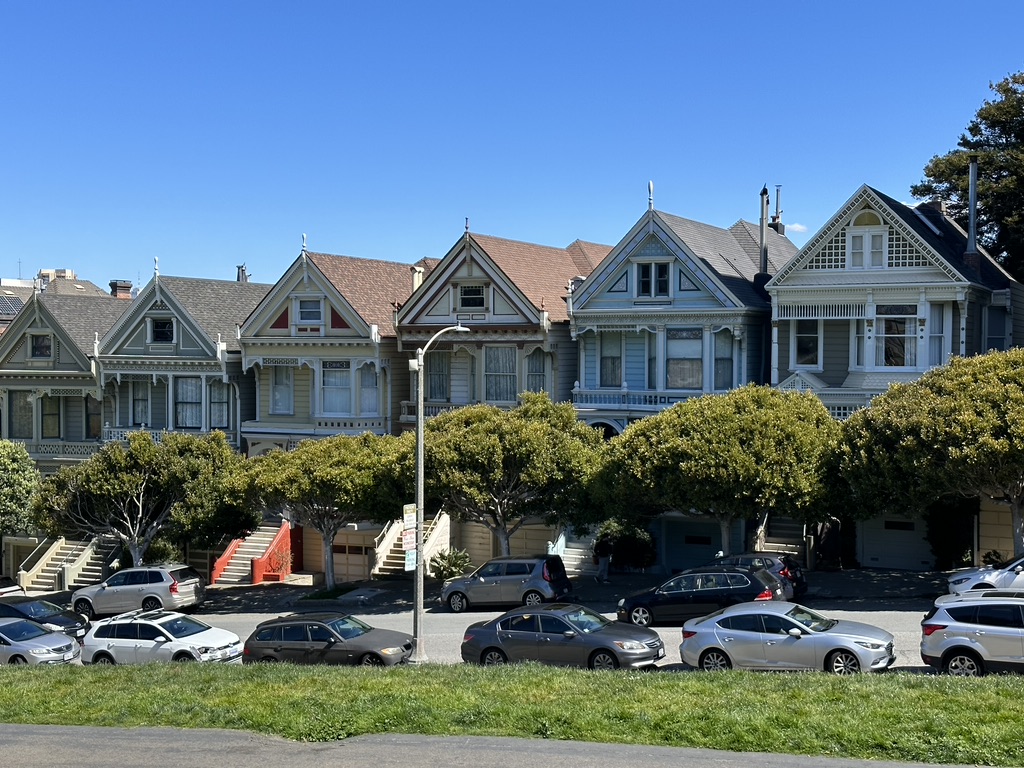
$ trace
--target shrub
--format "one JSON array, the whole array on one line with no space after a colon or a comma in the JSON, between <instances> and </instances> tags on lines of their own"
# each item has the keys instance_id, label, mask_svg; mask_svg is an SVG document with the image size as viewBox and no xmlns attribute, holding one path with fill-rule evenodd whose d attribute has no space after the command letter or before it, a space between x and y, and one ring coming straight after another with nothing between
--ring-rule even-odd
<instances>
[{"instance_id":1,"label":"shrub","mask_svg":"<svg viewBox=\"0 0 1024 768\"><path fill-rule=\"evenodd\" d=\"M429 564L430 573L436 578L443 580L461 575L469 571L472 566L472 560L466 550L451 549L434 555Z\"/></svg>"}]
</instances>

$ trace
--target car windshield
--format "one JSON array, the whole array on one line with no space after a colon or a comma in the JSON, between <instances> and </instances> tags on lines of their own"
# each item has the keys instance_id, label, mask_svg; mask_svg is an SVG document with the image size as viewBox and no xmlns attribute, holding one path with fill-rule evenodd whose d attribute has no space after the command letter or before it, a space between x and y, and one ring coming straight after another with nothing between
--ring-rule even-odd
<instances>
[{"instance_id":1,"label":"car windshield","mask_svg":"<svg viewBox=\"0 0 1024 768\"><path fill-rule=\"evenodd\" d=\"M800 606L796 606L785 614L803 626L814 631L826 631L836 625L838 621L834 619L830 619L807 608Z\"/></svg>"},{"instance_id":2,"label":"car windshield","mask_svg":"<svg viewBox=\"0 0 1024 768\"><path fill-rule=\"evenodd\" d=\"M64 609L50 602L43 600L33 600L33 601L22 603L20 609L24 614L34 619L43 618L62 613Z\"/></svg>"},{"instance_id":3,"label":"car windshield","mask_svg":"<svg viewBox=\"0 0 1024 768\"><path fill-rule=\"evenodd\" d=\"M354 617L348 616L328 622L328 625L340 636L346 640L358 637L372 630L372 627L359 620Z\"/></svg>"},{"instance_id":4,"label":"car windshield","mask_svg":"<svg viewBox=\"0 0 1024 768\"><path fill-rule=\"evenodd\" d=\"M997 570L1009 570L1015 568L1019 565L1024 566L1024 558L1016 556L993 567Z\"/></svg>"},{"instance_id":5,"label":"car windshield","mask_svg":"<svg viewBox=\"0 0 1024 768\"><path fill-rule=\"evenodd\" d=\"M187 616L177 616L159 623L162 628L171 635L176 638L180 638L190 636L202 632L211 628L210 626L194 618Z\"/></svg>"},{"instance_id":6,"label":"car windshield","mask_svg":"<svg viewBox=\"0 0 1024 768\"><path fill-rule=\"evenodd\" d=\"M48 631L39 625L27 620L20 620L3 625L0 629L0 633L10 642L19 642L39 637L48 633Z\"/></svg>"},{"instance_id":7,"label":"car windshield","mask_svg":"<svg viewBox=\"0 0 1024 768\"><path fill-rule=\"evenodd\" d=\"M565 614L562 617L567 621L577 630L583 633L590 633L599 631L612 622L601 615L586 608L581 607L573 611Z\"/></svg>"}]
</instances>

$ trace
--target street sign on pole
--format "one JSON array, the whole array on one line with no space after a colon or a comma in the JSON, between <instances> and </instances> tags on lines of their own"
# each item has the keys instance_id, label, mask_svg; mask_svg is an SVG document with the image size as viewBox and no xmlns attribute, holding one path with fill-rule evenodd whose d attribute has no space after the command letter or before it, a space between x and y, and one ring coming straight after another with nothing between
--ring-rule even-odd
<instances>
[{"instance_id":1,"label":"street sign on pole","mask_svg":"<svg viewBox=\"0 0 1024 768\"><path fill-rule=\"evenodd\" d=\"M416 570L417 558L417 552L414 546L414 548L405 552L405 571L411 571Z\"/></svg>"},{"instance_id":2,"label":"street sign on pole","mask_svg":"<svg viewBox=\"0 0 1024 768\"><path fill-rule=\"evenodd\" d=\"M406 530L402 532L402 549L407 552L416 549L416 532L414 528L413 530Z\"/></svg>"},{"instance_id":3,"label":"street sign on pole","mask_svg":"<svg viewBox=\"0 0 1024 768\"><path fill-rule=\"evenodd\" d=\"M417 519L417 508L415 503L403 505L403 516L404 530L415 530Z\"/></svg>"}]
</instances>

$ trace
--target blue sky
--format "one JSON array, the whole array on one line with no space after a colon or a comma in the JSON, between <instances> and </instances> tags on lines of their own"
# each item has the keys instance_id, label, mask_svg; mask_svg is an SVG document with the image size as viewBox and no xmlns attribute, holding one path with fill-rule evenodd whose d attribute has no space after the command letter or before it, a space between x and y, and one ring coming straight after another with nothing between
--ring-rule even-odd
<instances>
[{"instance_id":1,"label":"blue sky","mask_svg":"<svg viewBox=\"0 0 1024 768\"><path fill-rule=\"evenodd\" d=\"M306 232L309 250L405 262L444 255L462 234L466 217L476 232L559 247L579 239L616 243L647 208L647 183L653 179L657 209L724 227L741 218L757 221L759 189L782 185L783 219L794 242L801 246L863 182L904 201L931 156L950 150L989 92L988 84L1023 68L1024 2L978 2L966 21L963 3L859 2L466 2L19 2L0 0L0 278L32 277L41 268L69 268L104 288L114 278L146 284L158 257L161 274L232 279L243 262L255 281L274 282L298 254Z\"/></svg>"}]
</instances>

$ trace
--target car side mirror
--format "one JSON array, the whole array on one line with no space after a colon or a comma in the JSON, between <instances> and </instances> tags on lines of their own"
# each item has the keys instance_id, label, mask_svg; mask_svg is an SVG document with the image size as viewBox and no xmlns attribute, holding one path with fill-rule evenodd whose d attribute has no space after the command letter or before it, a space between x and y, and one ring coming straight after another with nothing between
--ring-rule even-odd
<instances>
[{"instance_id":1,"label":"car side mirror","mask_svg":"<svg viewBox=\"0 0 1024 768\"><path fill-rule=\"evenodd\" d=\"M159 636L155 638L154 637L154 642L159 643L163 643L168 641L168 638L164 636Z\"/></svg>"},{"instance_id":2,"label":"car side mirror","mask_svg":"<svg viewBox=\"0 0 1024 768\"><path fill-rule=\"evenodd\" d=\"M576 632L572 630L567 630L563 632L563 636L567 639L571 639L577 636Z\"/></svg>"},{"instance_id":3,"label":"car side mirror","mask_svg":"<svg viewBox=\"0 0 1024 768\"><path fill-rule=\"evenodd\" d=\"M1018 565L1013 571L1017 574L1023 573L1021 572L1024 571L1024 566Z\"/></svg>"},{"instance_id":4,"label":"car side mirror","mask_svg":"<svg viewBox=\"0 0 1024 768\"><path fill-rule=\"evenodd\" d=\"M788 634L793 637L797 638L802 637L802 633L800 629L794 627L788 630Z\"/></svg>"}]
</instances>

